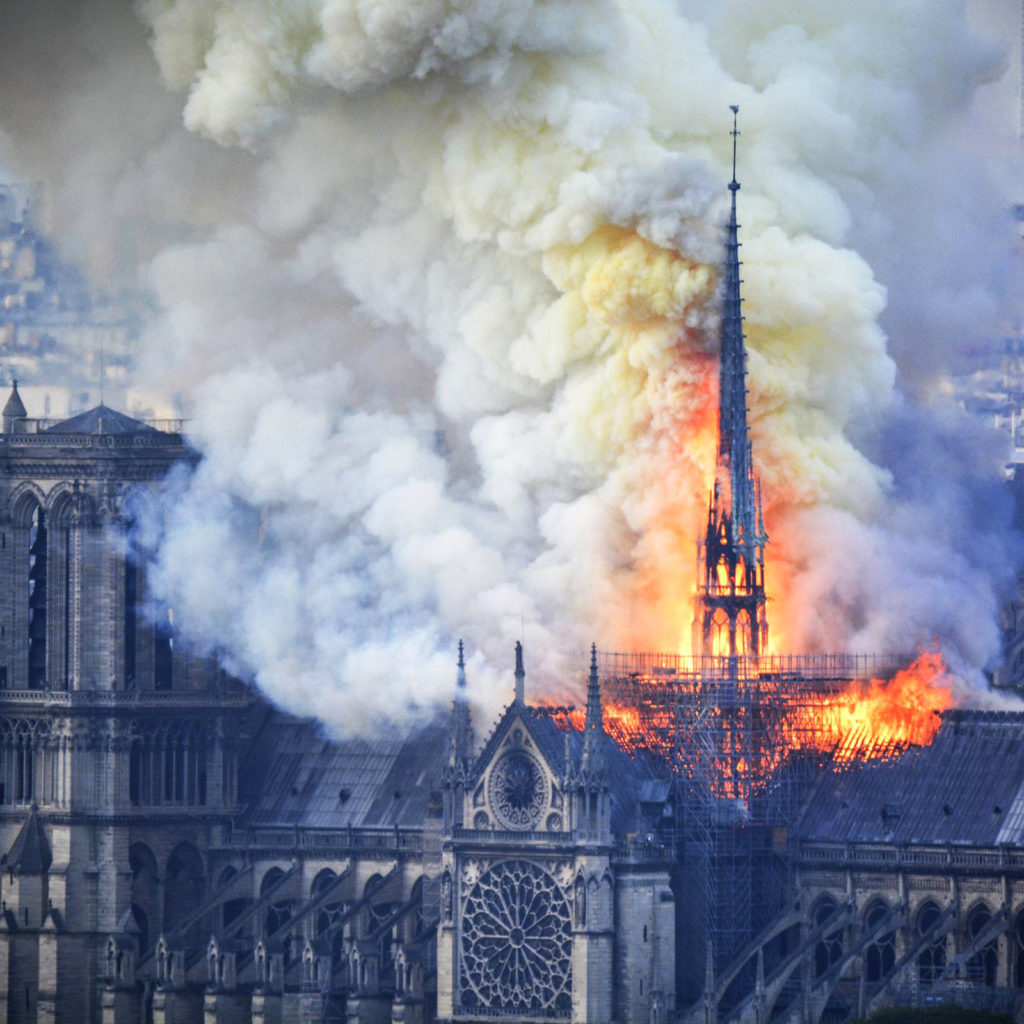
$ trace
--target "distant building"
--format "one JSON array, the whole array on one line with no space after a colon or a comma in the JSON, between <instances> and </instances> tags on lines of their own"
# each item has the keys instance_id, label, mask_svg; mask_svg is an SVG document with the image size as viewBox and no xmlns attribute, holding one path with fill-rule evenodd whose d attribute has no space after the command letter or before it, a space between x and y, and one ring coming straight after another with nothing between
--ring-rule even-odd
<instances>
[{"instance_id":1,"label":"distant building","mask_svg":"<svg viewBox=\"0 0 1024 1024\"><path fill-rule=\"evenodd\" d=\"M123 402L142 314L139 296L112 299L94 296L75 267L60 258L53 245L43 235L38 226L39 186L10 184L0 186L0 371L32 384L60 381L69 390L71 406L84 407L104 396Z\"/></svg>"}]
</instances>

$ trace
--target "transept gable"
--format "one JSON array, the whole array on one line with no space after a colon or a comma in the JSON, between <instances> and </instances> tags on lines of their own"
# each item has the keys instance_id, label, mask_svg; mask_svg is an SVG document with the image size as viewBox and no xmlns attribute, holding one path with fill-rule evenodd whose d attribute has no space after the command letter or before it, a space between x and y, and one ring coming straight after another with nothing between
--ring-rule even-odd
<instances>
[{"instance_id":1,"label":"transept gable","mask_svg":"<svg viewBox=\"0 0 1024 1024\"><path fill-rule=\"evenodd\" d=\"M564 819L564 801L562 789L565 743L561 745L562 757L549 732L557 733L556 726L545 716L536 714L534 710L516 702L506 710L478 758L469 793L470 804L468 822L474 829L493 829L513 831L561 831Z\"/></svg>"}]
</instances>

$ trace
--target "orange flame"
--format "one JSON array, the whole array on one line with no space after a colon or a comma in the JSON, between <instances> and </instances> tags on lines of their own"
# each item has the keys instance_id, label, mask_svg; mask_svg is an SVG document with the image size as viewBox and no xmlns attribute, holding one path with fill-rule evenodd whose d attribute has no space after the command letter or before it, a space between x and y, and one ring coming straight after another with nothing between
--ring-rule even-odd
<instances>
[{"instance_id":1,"label":"orange flame","mask_svg":"<svg viewBox=\"0 0 1024 1024\"><path fill-rule=\"evenodd\" d=\"M837 761L847 763L853 760L881 756L887 751L929 745L940 725L939 713L953 706L953 697L950 676L938 652L921 653L909 667L899 672L890 680L852 681L843 693L827 702L821 712L827 727L822 735L827 735Z\"/></svg>"},{"instance_id":2,"label":"orange flame","mask_svg":"<svg viewBox=\"0 0 1024 1024\"><path fill-rule=\"evenodd\" d=\"M608 701L603 708L604 729L624 751L633 755L646 749L682 772L704 774L717 796L746 799L764 788L789 755L800 752L823 755L840 765L889 757L913 746L929 745L940 725L939 713L953 706L952 680L938 652L926 652L890 679L853 680L844 684L794 685L792 680L761 676L751 688L749 704L742 701L726 709L698 679L689 681L688 700L708 700L702 726L703 738L713 737L710 743L696 744L693 737L679 730L671 705L680 691L667 694L654 676L640 679L638 704ZM584 709L560 707L548 709L561 730L584 728Z\"/></svg>"}]
</instances>

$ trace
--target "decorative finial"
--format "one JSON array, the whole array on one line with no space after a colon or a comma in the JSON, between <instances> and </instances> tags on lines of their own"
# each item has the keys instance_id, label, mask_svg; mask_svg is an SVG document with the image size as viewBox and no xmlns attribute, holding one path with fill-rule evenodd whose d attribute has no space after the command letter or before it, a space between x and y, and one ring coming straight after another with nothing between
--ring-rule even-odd
<instances>
[{"instance_id":1,"label":"decorative finial","mask_svg":"<svg viewBox=\"0 0 1024 1024\"><path fill-rule=\"evenodd\" d=\"M737 124L739 105L731 105L730 109L733 113L734 121L731 133L733 144L732 179L728 187L734 194L740 187L736 179L737 153L737 141L739 134Z\"/></svg>"},{"instance_id":2,"label":"decorative finial","mask_svg":"<svg viewBox=\"0 0 1024 1024\"><path fill-rule=\"evenodd\" d=\"M515 699L517 703L521 704L525 702L525 672L523 662L523 649L521 641L517 641L515 647L516 662L515 665Z\"/></svg>"}]
</instances>

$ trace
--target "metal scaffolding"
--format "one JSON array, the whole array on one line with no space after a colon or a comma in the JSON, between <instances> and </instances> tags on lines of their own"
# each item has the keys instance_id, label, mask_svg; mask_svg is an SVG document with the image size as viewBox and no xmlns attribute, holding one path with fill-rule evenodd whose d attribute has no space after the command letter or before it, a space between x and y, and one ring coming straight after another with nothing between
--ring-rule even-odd
<instances>
[{"instance_id":1,"label":"metal scaffolding","mask_svg":"<svg viewBox=\"0 0 1024 1024\"><path fill-rule=\"evenodd\" d=\"M670 768L677 790L675 835L682 883L688 896L686 942L693 947L679 952L692 964L702 963L709 948L717 971L725 968L751 938L777 913L785 892L781 868L787 832L808 785L835 752L838 738L834 709L852 680L889 677L908 659L843 655L736 657L666 655L649 653L603 653L599 659L607 729L626 748L650 750Z\"/></svg>"}]
</instances>

